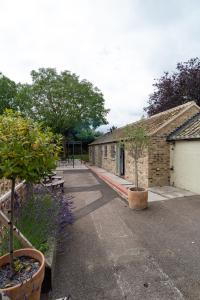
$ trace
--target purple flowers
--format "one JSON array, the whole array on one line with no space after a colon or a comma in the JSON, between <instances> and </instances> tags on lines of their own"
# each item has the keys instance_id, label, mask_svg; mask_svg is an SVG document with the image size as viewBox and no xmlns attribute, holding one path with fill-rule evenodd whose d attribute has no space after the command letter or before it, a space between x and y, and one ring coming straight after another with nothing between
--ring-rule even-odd
<instances>
[{"instance_id":1,"label":"purple flowers","mask_svg":"<svg viewBox=\"0 0 200 300\"><path fill-rule=\"evenodd\" d=\"M72 224L74 221L73 215L71 210L73 202L72 201L72 196L70 197L62 193L59 196L59 209L57 217L58 230L61 231L64 229L65 225L70 224Z\"/></svg>"},{"instance_id":2,"label":"purple flowers","mask_svg":"<svg viewBox=\"0 0 200 300\"><path fill-rule=\"evenodd\" d=\"M45 253L49 248L49 241L56 238L59 243L60 233L68 233L66 226L73 223L74 219L72 211L73 202L71 196L64 194L58 189L50 190L40 184L32 186L29 185L29 192L27 195L26 199L22 200L19 193L15 191L15 199L14 203L15 211L15 225L33 245L37 249ZM2 255L8 252L8 229L0 227L0 254ZM14 247L16 249L23 247L15 238Z\"/></svg>"},{"instance_id":3,"label":"purple flowers","mask_svg":"<svg viewBox=\"0 0 200 300\"><path fill-rule=\"evenodd\" d=\"M18 211L17 226L22 232L39 251L45 252L49 249L48 241L56 237L63 231L67 224L72 224L74 220L72 212L72 197L64 194L59 190L50 190L43 186L39 184L34 186L31 195L27 200L22 203L21 207L17 209Z\"/></svg>"}]
</instances>

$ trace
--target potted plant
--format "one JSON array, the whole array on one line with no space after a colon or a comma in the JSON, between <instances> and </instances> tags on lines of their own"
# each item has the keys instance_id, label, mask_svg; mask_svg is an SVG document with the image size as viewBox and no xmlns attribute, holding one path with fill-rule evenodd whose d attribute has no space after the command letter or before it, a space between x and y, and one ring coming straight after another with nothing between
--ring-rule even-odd
<instances>
[{"instance_id":1,"label":"potted plant","mask_svg":"<svg viewBox=\"0 0 200 300\"><path fill-rule=\"evenodd\" d=\"M58 155L59 147L56 143L53 134L47 129L45 130L38 124L29 119L24 119L21 115L10 110L6 110L4 114L0 116L0 178L4 177L11 180L11 192L9 232L9 254L0 257L0 292L6 295L12 300L22 299L39 300L40 296L41 285L44 277L44 272L45 262L43 254L39 251L34 249L21 249L14 252L13 245L14 215L14 203L15 183L17 178L33 183L37 182L55 168Z\"/></svg>"},{"instance_id":2,"label":"potted plant","mask_svg":"<svg viewBox=\"0 0 200 300\"><path fill-rule=\"evenodd\" d=\"M149 138L144 127L141 124L137 126L129 125L127 125L125 129L125 138L123 142L131 157L133 158L134 162L135 186L128 189L128 198L129 206L131 209L135 209L139 210L147 208L148 204L148 190L142 187L139 187L138 165L139 159L143 156L144 152L144 151L147 147L148 146Z\"/></svg>"}]
</instances>

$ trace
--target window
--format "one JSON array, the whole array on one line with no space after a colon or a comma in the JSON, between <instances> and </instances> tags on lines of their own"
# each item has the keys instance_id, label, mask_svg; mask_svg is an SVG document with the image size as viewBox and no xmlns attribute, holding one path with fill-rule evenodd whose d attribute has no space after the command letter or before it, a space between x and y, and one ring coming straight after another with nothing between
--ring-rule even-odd
<instances>
[{"instance_id":1,"label":"window","mask_svg":"<svg viewBox=\"0 0 200 300\"><path fill-rule=\"evenodd\" d=\"M107 158L107 146L108 145L104 146L104 157Z\"/></svg>"},{"instance_id":2,"label":"window","mask_svg":"<svg viewBox=\"0 0 200 300\"><path fill-rule=\"evenodd\" d=\"M111 145L111 158L115 158L116 154L116 149L115 145Z\"/></svg>"}]
</instances>

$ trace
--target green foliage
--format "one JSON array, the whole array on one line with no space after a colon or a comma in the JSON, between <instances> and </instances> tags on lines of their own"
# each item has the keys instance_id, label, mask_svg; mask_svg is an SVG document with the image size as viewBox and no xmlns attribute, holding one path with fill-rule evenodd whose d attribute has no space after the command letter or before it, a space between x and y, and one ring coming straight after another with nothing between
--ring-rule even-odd
<instances>
[{"instance_id":1,"label":"green foliage","mask_svg":"<svg viewBox=\"0 0 200 300\"><path fill-rule=\"evenodd\" d=\"M135 175L135 183L137 190L138 188L138 161L142 156L146 147L148 146L149 142L149 137L147 134L145 127L140 122L140 125L136 126L131 125L127 125L124 133L125 137L123 141L124 144L129 153L133 158L135 163L135 169L134 167Z\"/></svg>"},{"instance_id":2,"label":"green foliage","mask_svg":"<svg viewBox=\"0 0 200 300\"><path fill-rule=\"evenodd\" d=\"M14 264L13 249L13 235L14 213L14 201L15 179L20 178L25 180L28 182L36 182L49 173L56 167L56 162L58 158L59 149L60 149L57 143L58 141L48 129L44 130L38 123L34 123L31 119L25 119L18 113L11 110L6 110L4 114L0 115L0 178L3 177L12 180L11 199L10 231L9 246L11 268L13 273L15 268Z\"/></svg>"},{"instance_id":3,"label":"green foliage","mask_svg":"<svg viewBox=\"0 0 200 300\"><path fill-rule=\"evenodd\" d=\"M17 86L14 81L11 80L5 76L1 73L0 74L0 114L2 114L6 108L13 108L13 110L16 106L15 99L17 91Z\"/></svg>"},{"instance_id":4,"label":"green foliage","mask_svg":"<svg viewBox=\"0 0 200 300\"><path fill-rule=\"evenodd\" d=\"M23 84L19 83L18 85L17 83L17 92L15 98L15 110L20 112L24 117L29 117L33 118L34 115L31 115L32 109L34 104L33 101L31 93L31 85L27 84Z\"/></svg>"},{"instance_id":5,"label":"green foliage","mask_svg":"<svg viewBox=\"0 0 200 300\"><path fill-rule=\"evenodd\" d=\"M16 219L15 223L18 229L22 232L24 236L28 237L28 239L35 248L45 253L49 248L49 243L51 239L54 234L55 230L56 217L58 213L58 205L55 201L55 199L51 198L49 194L44 195L36 194L27 201L26 200L20 208L19 214ZM0 257L8 252L9 236L8 230L4 227L0 236ZM14 249L18 249L23 248L21 244L15 237L14 242Z\"/></svg>"},{"instance_id":6,"label":"green foliage","mask_svg":"<svg viewBox=\"0 0 200 300\"><path fill-rule=\"evenodd\" d=\"M0 116L0 177L5 177L9 179L19 178L24 179L30 182L35 182L37 181L55 168L58 157L59 147L53 133L48 130L50 129L43 130L41 126L30 119L25 119L18 113L8 110L4 114Z\"/></svg>"},{"instance_id":7,"label":"green foliage","mask_svg":"<svg viewBox=\"0 0 200 300\"><path fill-rule=\"evenodd\" d=\"M7 228L4 226L2 226L0 232L0 256L2 256L8 253L9 251L9 246L8 248L9 242L9 232L8 228ZM21 245L20 241L15 238L14 236L14 249L18 249L23 248L23 245Z\"/></svg>"},{"instance_id":8,"label":"green foliage","mask_svg":"<svg viewBox=\"0 0 200 300\"><path fill-rule=\"evenodd\" d=\"M126 144L126 148L127 148L131 156L136 160L138 160L142 155L145 148L148 144L149 140L149 138L144 127L141 125L139 126L127 125L125 129L125 138L123 142Z\"/></svg>"},{"instance_id":9,"label":"green foliage","mask_svg":"<svg viewBox=\"0 0 200 300\"><path fill-rule=\"evenodd\" d=\"M49 245L48 243L52 236L55 229L55 221L58 211L58 206L55 201L55 199L51 198L49 194L41 195L37 195L33 195L33 197L24 203L22 207L18 218L16 224L17 228L26 236L35 248L45 253L49 249Z\"/></svg>"},{"instance_id":10,"label":"green foliage","mask_svg":"<svg viewBox=\"0 0 200 300\"><path fill-rule=\"evenodd\" d=\"M31 115L35 120L44 122L43 123L47 126L51 127L54 132L67 136L69 131L79 124L86 123L95 128L100 125L106 123L106 115L108 111L104 107L104 103L105 101L102 94L99 89L95 87L89 82L85 80L80 81L78 76L68 71L63 71L59 75L55 69L47 68L42 68L37 71L31 71L32 81L32 85L23 85L19 86L18 103L21 111L26 115ZM25 106L22 104L26 102Z\"/></svg>"},{"instance_id":11,"label":"green foliage","mask_svg":"<svg viewBox=\"0 0 200 300\"><path fill-rule=\"evenodd\" d=\"M75 127L72 131L72 139L76 140L81 141L84 143L88 143L86 144L93 142L94 140L102 135L102 133L98 131L96 131L92 128L86 125L82 125Z\"/></svg>"},{"instance_id":12,"label":"green foliage","mask_svg":"<svg viewBox=\"0 0 200 300\"><path fill-rule=\"evenodd\" d=\"M89 154L81 154L83 155L79 154L78 155L74 155L73 157L73 155L69 156L69 160L71 158L72 160L72 158L84 161L85 162L89 162Z\"/></svg>"}]
</instances>

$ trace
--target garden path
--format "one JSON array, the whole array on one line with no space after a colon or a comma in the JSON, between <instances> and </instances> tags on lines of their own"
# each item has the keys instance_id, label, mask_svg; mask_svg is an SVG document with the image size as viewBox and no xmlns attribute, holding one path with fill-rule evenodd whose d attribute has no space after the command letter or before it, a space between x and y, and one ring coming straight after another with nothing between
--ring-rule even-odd
<instances>
[{"instance_id":1,"label":"garden path","mask_svg":"<svg viewBox=\"0 0 200 300\"><path fill-rule=\"evenodd\" d=\"M65 192L73 196L75 221L73 225L67 226L66 231L59 238L58 247L55 260L55 266L53 282L53 292L52 299L67 297L72 300L120 300L124 299L131 300L140 300L145 299L152 300L199 299L200 288L199 284L200 272L199 250L200 232L199 216L200 212L200 196L192 196L165 201L151 202L149 209L138 212L130 210L124 200L104 182L89 170L85 169L80 170L64 170L65 184Z\"/></svg>"}]
</instances>

